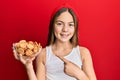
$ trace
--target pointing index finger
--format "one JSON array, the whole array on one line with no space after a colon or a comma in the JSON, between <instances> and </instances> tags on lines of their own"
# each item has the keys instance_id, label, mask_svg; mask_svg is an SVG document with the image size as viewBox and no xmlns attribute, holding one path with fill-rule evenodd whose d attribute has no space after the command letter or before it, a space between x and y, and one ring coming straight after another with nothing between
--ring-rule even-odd
<instances>
[{"instance_id":1,"label":"pointing index finger","mask_svg":"<svg viewBox=\"0 0 120 80\"><path fill-rule=\"evenodd\" d=\"M68 63L69 61L63 57L59 56L56 56L64 62L64 63Z\"/></svg>"}]
</instances>

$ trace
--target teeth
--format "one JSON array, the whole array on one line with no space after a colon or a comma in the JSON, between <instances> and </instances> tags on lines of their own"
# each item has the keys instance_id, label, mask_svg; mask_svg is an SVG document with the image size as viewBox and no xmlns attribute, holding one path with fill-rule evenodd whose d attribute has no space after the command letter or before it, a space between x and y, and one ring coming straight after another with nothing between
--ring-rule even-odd
<instances>
[{"instance_id":1,"label":"teeth","mask_svg":"<svg viewBox=\"0 0 120 80\"><path fill-rule=\"evenodd\" d=\"M62 37L67 37L69 35L65 34L61 34Z\"/></svg>"}]
</instances>

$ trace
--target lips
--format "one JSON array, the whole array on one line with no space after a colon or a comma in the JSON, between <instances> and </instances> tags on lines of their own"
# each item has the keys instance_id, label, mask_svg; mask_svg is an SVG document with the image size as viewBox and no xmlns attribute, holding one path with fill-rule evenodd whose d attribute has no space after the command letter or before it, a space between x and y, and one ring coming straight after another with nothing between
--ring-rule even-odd
<instances>
[{"instance_id":1,"label":"lips","mask_svg":"<svg viewBox=\"0 0 120 80\"><path fill-rule=\"evenodd\" d=\"M61 37L66 38L70 35L68 34L61 34L60 33Z\"/></svg>"}]
</instances>

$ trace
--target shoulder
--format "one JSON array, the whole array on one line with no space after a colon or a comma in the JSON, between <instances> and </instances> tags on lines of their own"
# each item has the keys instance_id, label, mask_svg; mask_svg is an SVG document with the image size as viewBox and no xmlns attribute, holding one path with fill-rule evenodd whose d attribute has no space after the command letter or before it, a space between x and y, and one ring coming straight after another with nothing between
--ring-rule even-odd
<instances>
[{"instance_id":1,"label":"shoulder","mask_svg":"<svg viewBox=\"0 0 120 80\"><path fill-rule=\"evenodd\" d=\"M89 49L87 47L79 46L79 48L82 53L87 53L85 54L90 53Z\"/></svg>"},{"instance_id":2,"label":"shoulder","mask_svg":"<svg viewBox=\"0 0 120 80\"><path fill-rule=\"evenodd\" d=\"M46 52L46 48L44 48L41 50L41 54L47 53Z\"/></svg>"},{"instance_id":3,"label":"shoulder","mask_svg":"<svg viewBox=\"0 0 120 80\"><path fill-rule=\"evenodd\" d=\"M79 48L82 60L89 59L87 58L91 57L90 51L87 47L81 46L79 46Z\"/></svg>"}]
</instances>

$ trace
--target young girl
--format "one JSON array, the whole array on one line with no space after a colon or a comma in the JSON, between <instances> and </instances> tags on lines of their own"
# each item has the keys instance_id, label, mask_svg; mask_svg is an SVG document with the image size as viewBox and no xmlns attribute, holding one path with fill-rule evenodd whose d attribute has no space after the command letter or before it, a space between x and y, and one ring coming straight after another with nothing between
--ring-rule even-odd
<instances>
[{"instance_id":1,"label":"young girl","mask_svg":"<svg viewBox=\"0 0 120 80\"><path fill-rule=\"evenodd\" d=\"M15 50L14 52L16 59L20 60L25 66L29 79L30 80L96 80L95 72L94 71L91 56L89 50L86 48L78 45L78 16L75 9L70 6L66 4L64 4L56 9L52 15L52 16L49 27L48 42L48 43L45 49L44 47L38 56L37 55L36 62L36 72L34 71L33 66L33 60L36 58L34 57L30 59L23 59L22 55L16 56Z\"/></svg>"}]
</instances>

